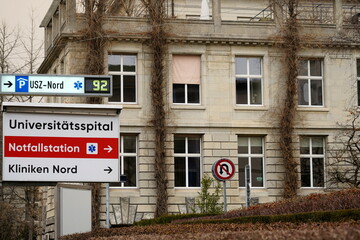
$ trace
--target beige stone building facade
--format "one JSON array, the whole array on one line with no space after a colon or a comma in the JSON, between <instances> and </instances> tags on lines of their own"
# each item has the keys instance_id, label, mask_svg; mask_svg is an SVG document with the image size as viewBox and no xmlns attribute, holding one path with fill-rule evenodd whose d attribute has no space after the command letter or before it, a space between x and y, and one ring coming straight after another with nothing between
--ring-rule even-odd
<instances>
[{"instance_id":1,"label":"beige stone building facade","mask_svg":"<svg viewBox=\"0 0 360 240\"><path fill-rule=\"evenodd\" d=\"M284 169L279 144L278 124L283 102L286 68L284 61L284 47L280 44L282 31L286 21L286 6L270 0L214 0L210 1L192 0L176 0L165 2L168 16L165 21L167 33L166 74L166 107L168 129L166 139L166 163L168 186L168 213L188 213L199 191L201 178L206 174L211 175L212 163L221 158L227 158L233 161L236 167L235 176L227 182L227 201L229 210L244 207L245 201L244 166L250 164L251 180L251 198L260 203L275 201L282 198L284 178ZM331 150L337 145L338 123L344 122L347 116L346 108L358 106L358 92L360 48L359 35L359 19L360 5L358 1L331 0L327 1L299 1L298 15L301 46L299 51L298 92L294 136L294 153L298 163L298 195L327 191L330 187L327 182L327 166L331 158ZM120 104L123 108L120 117L121 152L119 158L122 166L121 173L129 176L126 183L112 184L110 188L111 224L126 224L154 216L156 201L156 184L154 178L154 133L149 123L151 114L150 86L152 61L151 50L146 42L151 27L139 1L133 1L131 14L118 7L115 12L104 17L104 30L107 40L104 55L105 73L113 76L114 96L104 99L105 104ZM70 0L54 0L42 23L46 35L45 49L46 55L38 74L87 74L85 65L86 47L82 34L85 24L84 16L80 1ZM48 102L69 103L83 103L86 99L66 97L48 97ZM50 188L45 199L48 203L47 220L54 216L54 205L53 194ZM103 203L101 220L105 220L105 201ZM52 222L48 220L48 233Z\"/></svg>"}]
</instances>

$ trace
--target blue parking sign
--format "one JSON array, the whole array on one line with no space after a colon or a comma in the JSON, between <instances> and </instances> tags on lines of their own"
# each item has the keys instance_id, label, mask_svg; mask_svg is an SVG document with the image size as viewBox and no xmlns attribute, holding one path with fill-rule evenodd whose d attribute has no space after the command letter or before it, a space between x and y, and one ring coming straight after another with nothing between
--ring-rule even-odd
<instances>
[{"instance_id":1,"label":"blue parking sign","mask_svg":"<svg viewBox=\"0 0 360 240\"><path fill-rule=\"evenodd\" d=\"M28 92L29 90L29 76L15 76L15 92Z\"/></svg>"}]
</instances>

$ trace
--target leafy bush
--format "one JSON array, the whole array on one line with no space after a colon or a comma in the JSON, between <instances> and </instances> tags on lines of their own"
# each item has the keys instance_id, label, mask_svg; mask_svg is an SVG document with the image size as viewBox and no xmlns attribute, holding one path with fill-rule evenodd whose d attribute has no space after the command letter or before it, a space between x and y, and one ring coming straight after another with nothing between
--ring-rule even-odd
<instances>
[{"instance_id":1,"label":"leafy bush","mask_svg":"<svg viewBox=\"0 0 360 240\"><path fill-rule=\"evenodd\" d=\"M268 215L250 216L246 216L237 218L225 219L205 219L199 220L193 219L190 223L197 223L197 224L201 223L205 224L212 223L238 223L242 224L247 223L263 223L286 222L298 223L307 222L328 222L347 221L351 220L358 221L360 220L360 209L351 209L349 210L342 210L326 211L312 212L300 213L281 215ZM188 223L187 221L183 223Z\"/></svg>"},{"instance_id":2,"label":"leafy bush","mask_svg":"<svg viewBox=\"0 0 360 240\"><path fill-rule=\"evenodd\" d=\"M200 213L218 214L222 212L222 206L219 206L218 202L220 198L220 193L221 189L220 182L215 180L209 176L205 174L201 181L201 192L198 192L199 196L196 200L195 206L196 206L200 209ZM210 188L213 183L215 183L215 191L212 193L208 192ZM195 212L196 208L192 210Z\"/></svg>"},{"instance_id":3,"label":"leafy bush","mask_svg":"<svg viewBox=\"0 0 360 240\"><path fill-rule=\"evenodd\" d=\"M138 222L134 223L135 226L146 226L156 224L165 224L170 223L177 220L184 219L194 218L199 217L212 216L215 214L205 214L194 213L190 214L181 214L165 215L157 218L151 219L145 219Z\"/></svg>"},{"instance_id":4,"label":"leafy bush","mask_svg":"<svg viewBox=\"0 0 360 240\"><path fill-rule=\"evenodd\" d=\"M291 199L286 199L276 202L262 204L251 206L249 208L230 211L221 215L214 217L207 217L210 218L218 218L216 219L225 218L235 218L243 216L266 215L274 215L296 213L318 211L324 211L346 209L353 209L360 208L360 189L354 189L350 190L338 191L337 192L317 194L311 194L306 196L298 197Z\"/></svg>"}]
</instances>

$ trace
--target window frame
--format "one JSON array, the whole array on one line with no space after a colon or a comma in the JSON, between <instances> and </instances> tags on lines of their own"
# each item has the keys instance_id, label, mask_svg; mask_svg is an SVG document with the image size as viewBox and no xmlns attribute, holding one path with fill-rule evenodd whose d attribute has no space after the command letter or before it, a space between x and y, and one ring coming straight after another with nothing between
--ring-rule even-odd
<instances>
[{"instance_id":1,"label":"window frame","mask_svg":"<svg viewBox=\"0 0 360 240\"><path fill-rule=\"evenodd\" d=\"M125 186L125 182L114 183L110 184L110 187L115 188L119 188L126 189L124 188L131 189L138 188L138 182L139 176L138 168L139 170L138 159L139 159L138 154L139 151L138 146L138 135L136 134L120 134L119 163L120 171L120 175L124 175L124 158L127 157L135 157L135 164L136 168L135 173L136 177L135 182L135 186ZM124 148L124 137L127 137L125 136L130 136L135 137L135 144L136 144L135 148L136 152L134 153L125 153L123 152Z\"/></svg>"},{"instance_id":2,"label":"window frame","mask_svg":"<svg viewBox=\"0 0 360 240\"><path fill-rule=\"evenodd\" d=\"M174 57L178 56L182 56L199 57L200 73L200 80L199 84L179 83L174 83L174 72L172 75L172 82L171 86L172 98L172 104L177 105L183 105L198 106L202 104L202 100L201 102L202 96L201 82L202 80L202 69L201 58L202 58L201 54L178 54L174 53L170 56L172 56L172 71L174 71ZM189 95L188 86L191 85L197 85L198 87L198 94L199 102L197 103L189 103L189 98L188 100ZM175 102L174 99L175 99L174 96L175 91L174 90L174 85L184 85L184 102Z\"/></svg>"},{"instance_id":3,"label":"window frame","mask_svg":"<svg viewBox=\"0 0 360 240\"><path fill-rule=\"evenodd\" d=\"M307 65L307 76L299 75L298 73L297 80L297 92L298 96L297 100L299 108L300 107L315 107L320 108L325 106L325 99L324 78L324 59L322 58L303 58L298 61L306 61ZM321 105L313 105L311 99L312 101L311 85L312 81L320 81L321 79L321 95L322 97L321 102L322 100ZM308 105L300 104L300 100L299 89L300 88L299 84L299 80L307 80L308 88ZM312 76L311 73L311 66L310 62L313 60L319 60L321 63L321 76Z\"/></svg>"},{"instance_id":4,"label":"window frame","mask_svg":"<svg viewBox=\"0 0 360 240\"><path fill-rule=\"evenodd\" d=\"M248 148L248 153L244 154L245 153L237 153L238 167L238 178L239 188L246 188L246 182L244 186L240 186L240 179L239 162L239 158L247 158L249 167L250 176L250 188L259 189L267 188L266 187L266 180L265 175L266 177L265 166L265 136L261 135L257 136L258 135L238 135L237 143L239 147L239 138L247 138ZM263 182L261 187L257 186L252 187L252 166L251 159L254 158L262 158L262 172ZM251 148L251 138L257 138L260 137L262 142L261 141L262 147L262 152L261 154L257 153L256 154L252 154L250 150ZM245 174L245 170L244 168L244 172Z\"/></svg>"},{"instance_id":5,"label":"window frame","mask_svg":"<svg viewBox=\"0 0 360 240\"><path fill-rule=\"evenodd\" d=\"M302 135L304 136L300 136L299 143L299 149L301 149L301 139L304 138L308 138L310 139L309 144L309 154L302 154L300 150L300 156L299 154L300 164L300 184L302 189L322 189L326 187L326 166L325 168L326 162L326 141L325 136L316 136L310 135L312 136L306 135ZM314 188L314 180L313 163L313 159L316 158L322 158L323 160L323 186L315 186ZM302 172L301 163L303 158L309 158L310 164L310 186L303 186L302 181L302 176L301 178ZM314 138L321 138L322 140L322 145L323 153L321 154L313 154L312 152L312 148L313 144L312 143Z\"/></svg>"},{"instance_id":6,"label":"window frame","mask_svg":"<svg viewBox=\"0 0 360 240\"><path fill-rule=\"evenodd\" d=\"M239 56L235 56L235 104L238 106L264 106L264 57L262 56L247 56L237 55ZM250 79L260 79L261 81L261 103L259 104L252 104L251 101L251 88L250 83L251 83ZM238 78L246 78L247 88L247 103L237 103L237 91L236 82ZM249 60L252 59L259 59L260 61L260 68L261 74L259 75L250 74L250 65ZM237 74L237 70L236 59L238 59L239 58L245 58L247 63L246 70L246 74Z\"/></svg>"},{"instance_id":7,"label":"window frame","mask_svg":"<svg viewBox=\"0 0 360 240\"><path fill-rule=\"evenodd\" d=\"M202 171L202 137L198 135L180 135L176 134L175 136L174 134L174 156L173 154L174 162L174 188L179 189L197 189L201 187ZM198 157L199 159L199 186L189 186L189 158L191 157ZM176 179L175 158L178 157L184 157L185 159L185 186L176 186ZM177 138L181 138L181 137L185 138L185 153L176 153L175 150L175 139ZM189 138L198 138L199 144L199 153L188 153L189 149Z\"/></svg>"},{"instance_id":8,"label":"window frame","mask_svg":"<svg viewBox=\"0 0 360 240\"><path fill-rule=\"evenodd\" d=\"M134 53L108 53L108 74L112 76L121 76L120 77L120 81L121 85L120 90L120 101L111 101L109 96L108 101L110 103L131 104L137 104L138 102L138 82L137 78L138 66L138 54ZM135 78L135 96L134 94L135 101L133 102L125 102L124 99L124 76L134 76ZM135 58L135 72L123 71L124 61L124 56L134 56ZM120 61L120 71L110 71L109 68L109 57L111 56L120 56L121 60ZM112 86L114 89L114 77L113 78L113 86ZM113 88L113 92L114 94L114 90Z\"/></svg>"}]
</instances>

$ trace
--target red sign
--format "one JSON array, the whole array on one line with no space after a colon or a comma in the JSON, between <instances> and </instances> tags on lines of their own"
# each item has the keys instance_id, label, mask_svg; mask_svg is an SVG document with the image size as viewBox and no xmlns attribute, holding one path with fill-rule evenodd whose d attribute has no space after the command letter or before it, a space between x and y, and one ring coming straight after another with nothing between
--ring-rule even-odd
<instances>
[{"instance_id":1,"label":"red sign","mask_svg":"<svg viewBox=\"0 0 360 240\"><path fill-rule=\"evenodd\" d=\"M228 180L232 178L234 176L235 172L235 166L233 162L231 160L227 159L220 159L213 164L212 171L213 175L217 180L222 181Z\"/></svg>"},{"instance_id":2,"label":"red sign","mask_svg":"<svg viewBox=\"0 0 360 240\"><path fill-rule=\"evenodd\" d=\"M16 157L39 158L94 158L113 159L117 159L119 150L118 149L119 143L118 138L87 138L65 137L53 137L9 136L4 136L4 157Z\"/></svg>"}]
</instances>

